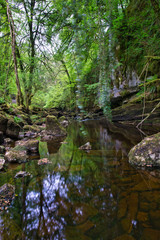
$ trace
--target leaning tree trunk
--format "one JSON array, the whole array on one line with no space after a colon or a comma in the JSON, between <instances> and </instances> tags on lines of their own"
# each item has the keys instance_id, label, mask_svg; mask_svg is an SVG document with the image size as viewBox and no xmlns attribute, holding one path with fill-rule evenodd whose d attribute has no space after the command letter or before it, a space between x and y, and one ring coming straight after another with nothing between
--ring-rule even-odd
<instances>
[{"instance_id":1,"label":"leaning tree trunk","mask_svg":"<svg viewBox=\"0 0 160 240\"><path fill-rule=\"evenodd\" d=\"M17 59L16 54L16 39L15 35L14 22L12 17L12 13L11 13L9 5L8 0L6 0L7 8L7 15L10 28L11 40L12 47L12 51L14 62L14 66L16 78L17 92L18 90L17 97L17 104L20 105L18 106L23 105L23 96L21 90L20 83L18 75Z\"/></svg>"}]
</instances>

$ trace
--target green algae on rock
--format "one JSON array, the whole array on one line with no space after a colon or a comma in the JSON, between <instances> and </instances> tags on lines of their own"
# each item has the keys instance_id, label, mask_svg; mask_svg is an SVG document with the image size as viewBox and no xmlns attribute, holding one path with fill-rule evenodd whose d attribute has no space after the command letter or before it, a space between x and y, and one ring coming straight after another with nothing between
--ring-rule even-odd
<instances>
[{"instance_id":1,"label":"green algae on rock","mask_svg":"<svg viewBox=\"0 0 160 240\"><path fill-rule=\"evenodd\" d=\"M158 133L153 135L145 138L138 144L131 149L128 156L129 156L129 162L134 165L141 166L152 166L159 167L160 165L160 132Z\"/></svg>"}]
</instances>

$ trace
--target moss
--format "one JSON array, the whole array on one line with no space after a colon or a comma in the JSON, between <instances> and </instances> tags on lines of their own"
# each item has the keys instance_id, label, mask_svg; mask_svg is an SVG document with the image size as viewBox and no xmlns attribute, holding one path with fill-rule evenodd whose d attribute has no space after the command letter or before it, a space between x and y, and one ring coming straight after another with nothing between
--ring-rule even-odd
<instances>
[{"instance_id":1,"label":"moss","mask_svg":"<svg viewBox=\"0 0 160 240\"><path fill-rule=\"evenodd\" d=\"M22 151L26 150L26 147L21 145L16 145L18 146L15 146L13 150L16 151Z\"/></svg>"},{"instance_id":2,"label":"moss","mask_svg":"<svg viewBox=\"0 0 160 240\"><path fill-rule=\"evenodd\" d=\"M36 125L26 125L22 128L26 131L40 132L38 131L40 131L40 128Z\"/></svg>"},{"instance_id":3,"label":"moss","mask_svg":"<svg viewBox=\"0 0 160 240\"><path fill-rule=\"evenodd\" d=\"M61 116L58 120L60 121L64 121L66 119L65 116Z\"/></svg>"}]
</instances>

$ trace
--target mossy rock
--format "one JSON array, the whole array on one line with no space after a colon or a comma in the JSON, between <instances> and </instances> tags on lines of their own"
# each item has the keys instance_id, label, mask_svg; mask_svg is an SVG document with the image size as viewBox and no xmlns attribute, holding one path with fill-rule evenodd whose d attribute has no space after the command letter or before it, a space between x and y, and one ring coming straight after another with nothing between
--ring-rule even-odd
<instances>
[{"instance_id":1,"label":"mossy rock","mask_svg":"<svg viewBox=\"0 0 160 240\"><path fill-rule=\"evenodd\" d=\"M39 132L40 132L40 128L36 125L25 125L23 128L24 131Z\"/></svg>"},{"instance_id":2,"label":"mossy rock","mask_svg":"<svg viewBox=\"0 0 160 240\"><path fill-rule=\"evenodd\" d=\"M5 160L11 163L21 163L26 162L28 158L27 153L27 151L25 150L20 150L13 149L9 150L8 152L6 152L5 156Z\"/></svg>"},{"instance_id":3,"label":"mossy rock","mask_svg":"<svg viewBox=\"0 0 160 240\"><path fill-rule=\"evenodd\" d=\"M61 122L67 119L66 118L65 116L61 116L58 120L60 121L58 122Z\"/></svg>"},{"instance_id":4,"label":"mossy rock","mask_svg":"<svg viewBox=\"0 0 160 240\"><path fill-rule=\"evenodd\" d=\"M44 135L60 136L65 136L67 134L66 131L61 125L58 121L56 117L53 115L48 115L46 118L46 132L45 130Z\"/></svg>"},{"instance_id":5,"label":"mossy rock","mask_svg":"<svg viewBox=\"0 0 160 240\"><path fill-rule=\"evenodd\" d=\"M14 149L15 150L21 151L26 150L28 152L38 152L39 150L39 141L34 139L30 139L26 141L23 140L19 141L18 141L15 143L16 145Z\"/></svg>"},{"instance_id":6,"label":"mossy rock","mask_svg":"<svg viewBox=\"0 0 160 240\"><path fill-rule=\"evenodd\" d=\"M144 138L142 141L131 149L128 156L129 156L129 162L134 165L139 166L160 167L160 132L158 133L153 135L149 137Z\"/></svg>"},{"instance_id":7,"label":"mossy rock","mask_svg":"<svg viewBox=\"0 0 160 240\"><path fill-rule=\"evenodd\" d=\"M5 116L4 118L4 115L0 114L0 132L1 130L4 134L5 133L7 129L7 124L8 120Z\"/></svg>"},{"instance_id":8,"label":"mossy rock","mask_svg":"<svg viewBox=\"0 0 160 240\"><path fill-rule=\"evenodd\" d=\"M20 130L21 130L20 126L12 120L11 119L7 122L7 126L6 135L12 138L18 138Z\"/></svg>"}]
</instances>

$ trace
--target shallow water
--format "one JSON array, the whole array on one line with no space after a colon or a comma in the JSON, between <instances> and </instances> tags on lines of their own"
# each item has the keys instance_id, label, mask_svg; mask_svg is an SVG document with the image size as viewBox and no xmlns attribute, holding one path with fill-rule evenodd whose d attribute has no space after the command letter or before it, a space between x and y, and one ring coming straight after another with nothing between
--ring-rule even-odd
<instances>
[{"instance_id":1,"label":"shallow water","mask_svg":"<svg viewBox=\"0 0 160 240\"><path fill-rule=\"evenodd\" d=\"M160 239L160 185L159 170L137 170L128 164L128 153L131 147L143 138L132 128L121 130L117 133L111 133L108 129L105 121L85 121L87 122L74 123L69 127L67 138L63 140L63 143L53 142L48 143L44 142L40 142L40 158L48 157L52 164L44 166L38 166L36 156L32 156L32 161L19 165L10 165L8 171L0 173L0 187L5 183L10 183L16 186L15 197L11 205L7 210L0 212L0 239L8 240L9 239L47 239L88 240L92 239L103 240L134 240L132 239L153 240ZM31 173L31 177L27 177L22 179L14 179L15 174L20 170L24 170ZM89 141L93 148L88 152L79 149L79 147Z\"/></svg>"}]
</instances>

